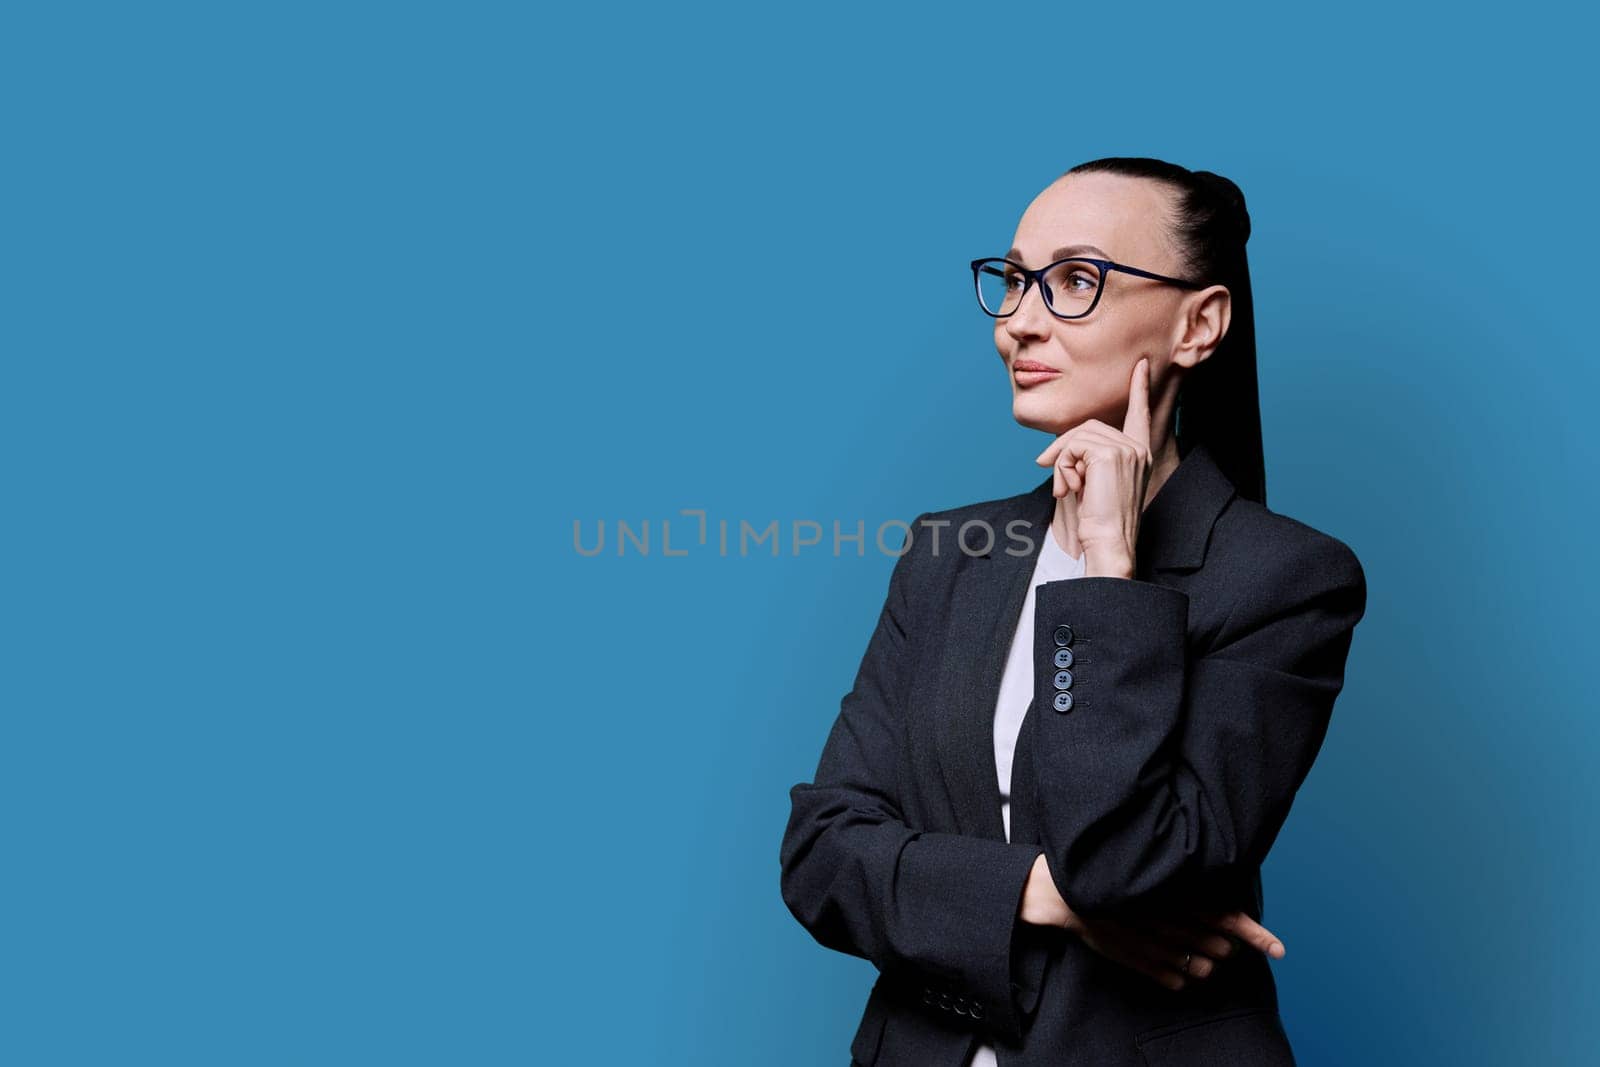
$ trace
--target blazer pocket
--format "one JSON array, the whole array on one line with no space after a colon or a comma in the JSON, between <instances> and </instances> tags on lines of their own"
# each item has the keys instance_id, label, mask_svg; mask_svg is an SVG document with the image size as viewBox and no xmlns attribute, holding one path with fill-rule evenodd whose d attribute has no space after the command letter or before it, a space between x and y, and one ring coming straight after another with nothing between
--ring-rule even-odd
<instances>
[{"instance_id":1,"label":"blazer pocket","mask_svg":"<svg viewBox=\"0 0 1600 1067\"><path fill-rule=\"evenodd\" d=\"M880 981L873 986L863 1016L850 1046L850 1053L855 1061L868 1067L876 1062L886 1021L887 1007Z\"/></svg>"},{"instance_id":2,"label":"blazer pocket","mask_svg":"<svg viewBox=\"0 0 1600 1067\"><path fill-rule=\"evenodd\" d=\"M1272 1008L1236 1010L1202 1019L1159 1028L1136 1035L1135 1042L1148 1067L1294 1067L1295 1060L1278 1011Z\"/></svg>"}]
</instances>

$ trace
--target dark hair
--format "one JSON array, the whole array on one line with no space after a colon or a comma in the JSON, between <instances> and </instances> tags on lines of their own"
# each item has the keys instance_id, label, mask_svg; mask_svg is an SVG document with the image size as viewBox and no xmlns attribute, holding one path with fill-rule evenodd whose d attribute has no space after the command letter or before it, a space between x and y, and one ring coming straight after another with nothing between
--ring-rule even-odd
<instances>
[{"instance_id":1,"label":"dark hair","mask_svg":"<svg viewBox=\"0 0 1600 1067\"><path fill-rule=\"evenodd\" d=\"M1233 181L1209 171L1196 171L1148 157L1105 157L1076 165L1064 174L1100 172L1155 179L1178 190L1170 232L1183 258L1179 275L1205 285L1226 285L1232 299L1229 329L1210 357L1187 373L1180 388L1175 418L1179 456L1186 456L1195 445L1204 444L1241 495L1265 505L1266 492L1256 360L1253 306L1246 251L1251 225L1243 193Z\"/></svg>"}]
</instances>

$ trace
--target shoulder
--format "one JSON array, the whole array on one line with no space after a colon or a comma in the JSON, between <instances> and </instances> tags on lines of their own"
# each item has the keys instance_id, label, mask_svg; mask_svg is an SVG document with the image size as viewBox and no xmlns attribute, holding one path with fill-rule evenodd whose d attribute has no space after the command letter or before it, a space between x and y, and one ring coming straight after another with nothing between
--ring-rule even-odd
<instances>
[{"instance_id":1,"label":"shoulder","mask_svg":"<svg viewBox=\"0 0 1600 1067\"><path fill-rule=\"evenodd\" d=\"M1030 490L951 507L925 510L908 521L900 520L906 531L897 551L890 589L899 588L903 596L937 596L942 589L946 592L975 556L1004 552L1008 554L1026 553L1034 537L1026 517L1040 509L1048 483ZM886 549L892 538L885 536L882 541Z\"/></svg>"},{"instance_id":2,"label":"shoulder","mask_svg":"<svg viewBox=\"0 0 1600 1067\"><path fill-rule=\"evenodd\" d=\"M907 537L906 555L920 561L935 558L944 560L984 552L987 540L992 537L994 545L1002 548L1019 537L1014 527L1008 530L1008 524L1023 520L1038 510L1044 498L1039 485L1032 489L1002 497L997 497L952 507L925 511L910 521Z\"/></svg>"},{"instance_id":3,"label":"shoulder","mask_svg":"<svg viewBox=\"0 0 1600 1067\"><path fill-rule=\"evenodd\" d=\"M1253 601L1261 610L1326 597L1336 597L1359 617L1365 606L1366 581L1363 567L1355 551L1345 541L1290 516L1276 512L1258 502L1235 495L1218 516L1207 551L1205 569L1217 571L1226 582L1240 591L1240 600Z\"/></svg>"}]
</instances>

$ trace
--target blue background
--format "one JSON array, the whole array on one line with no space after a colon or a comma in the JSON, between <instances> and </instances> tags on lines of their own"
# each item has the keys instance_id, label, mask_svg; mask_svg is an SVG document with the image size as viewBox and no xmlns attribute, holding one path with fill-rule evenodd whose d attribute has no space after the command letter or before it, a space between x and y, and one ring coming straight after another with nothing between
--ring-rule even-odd
<instances>
[{"instance_id":1,"label":"blue background","mask_svg":"<svg viewBox=\"0 0 1600 1067\"><path fill-rule=\"evenodd\" d=\"M1586 35L1540 4L1424 15L1385 6L788 7L296 5L12 8L0 29L6 156L3 261L5 501L4 1060L18 1064L842 1064L874 971L812 942L779 898L777 853L792 783L808 778L871 631L893 561L871 543L877 524L1032 487L1042 437L1018 427L965 263L1005 249L1027 200L1069 165L1105 154L1153 155L1232 176L1250 203L1270 506L1347 540L1364 562L1371 592L1329 738L1264 872L1285 1020L1304 1064L1580 1064L1599 1040L1594 686L1593 189ZM693 545L691 508L731 523L786 524L780 557ZM653 529L650 555L614 553L617 521ZM831 553L832 520L869 530L864 555ZM788 523L824 523L825 544L792 555ZM604 519L614 539L593 559L573 550Z\"/></svg>"}]
</instances>

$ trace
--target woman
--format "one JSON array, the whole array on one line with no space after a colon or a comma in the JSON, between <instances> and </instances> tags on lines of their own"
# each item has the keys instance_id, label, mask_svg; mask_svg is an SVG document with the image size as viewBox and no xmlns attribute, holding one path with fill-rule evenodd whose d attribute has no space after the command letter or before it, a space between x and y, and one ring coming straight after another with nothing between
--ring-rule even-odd
<instances>
[{"instance_id":1,"label":"woman","mask_svg":"<svg viewBox=\"0 0 1600 1067\"><path fill-rule=\"evenodd\" d=\"M973 262L980 304L995 320L995 344L1012 386L1014 418L1051 437L1036 461L1052 471L1032 492L919 516L896 563L875 631L823 751L814 782L795 785L781 852L783 900L821 945L871 960L880 972L851 1047L854 1063L912 1067L978 1064L1293 1064L1268 963L1284 946L1263 926L1259 869L1322 742L1366 595L1362 565L1343 542L1266 508L1246 244L1251 224L1238 187L1221 177L1150 159L1110 158L1077 165L1037 196L1022 217L1006 257Z\"/></svg>"}]
</instances>

